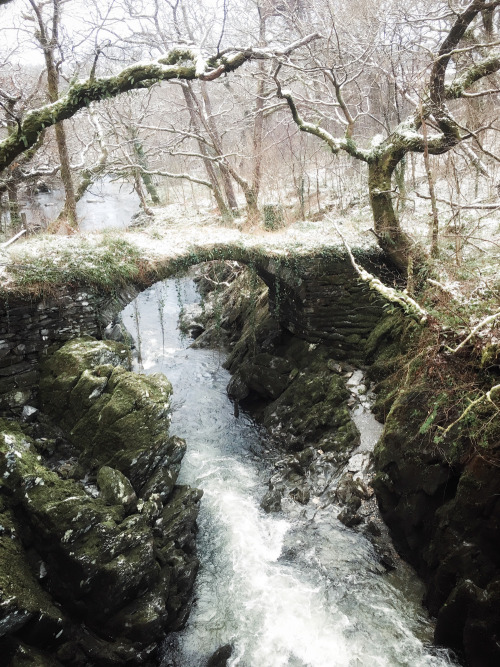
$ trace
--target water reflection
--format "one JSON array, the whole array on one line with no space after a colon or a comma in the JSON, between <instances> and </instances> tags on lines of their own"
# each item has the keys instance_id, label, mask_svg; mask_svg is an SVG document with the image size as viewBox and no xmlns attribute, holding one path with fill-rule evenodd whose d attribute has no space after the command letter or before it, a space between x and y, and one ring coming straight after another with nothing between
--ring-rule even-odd
<instances>
[{"instance_id":1,"label":"water reflection","mask_svg":"<svg viewBox=\"0 0 500 667\"><path fill-rule=\"evenodd\" d=\"M96 182L84 195L77 205L77 212L79 220L79 227L81 231L92 231L108 229L123 229L130 225L132 218L139 210L139 199L130 183L120 180L116 180L106 177ZM28 200L20 200L20 212L26 216L26 225L28 229L45 229L51 221L55 220L61 211L64 201L64 192L62 188L58 188L45 192L40 192L34 195ZM7 214L4 210L2 217L2 226L5 225Z\"/></svg>"}]
</instances>

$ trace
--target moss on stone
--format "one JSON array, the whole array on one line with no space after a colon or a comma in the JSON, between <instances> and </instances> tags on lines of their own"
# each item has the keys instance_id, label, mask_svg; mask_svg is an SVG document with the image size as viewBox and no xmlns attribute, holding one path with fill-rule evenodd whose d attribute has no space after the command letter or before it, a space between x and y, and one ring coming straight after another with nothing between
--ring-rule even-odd
<instances>
[{"instance_id":1,"label":"moss on stone","mask_svg":"<svg viewBox=\"0 0 500 667\"><path fill-rule=\"evenodd\" d=\"M137 496L128 478L119 471L104 465L99 470L97 474L97 481L103 501L110 505L123 505L126 511L128 512L134 509L137 503Z\"/></svg>"},{"instance_id":2,"label":"moss on stone","mask_svg":"<svg viewBox=\"0 0 500 667\"><path fill-rule=\"evenodd\" d=\"M112 341L97 341L89 337L68 342L45 360L41 367L40 394L43 409L64 428L68 426L66 422L71 420L71 415L67 414L70 403L70 396L84 372L88 371L81 387L77 389L73 403L82 398L87 402L92 401L91 396L105 382L104 378L109 377L109 368L120 365L130 369L130 355L129 350L125 345ZM102 373L96 369L92 374L90 370L100 366L104 366ZM90 380L91 375L102 379ZM88 389L88 393L83 397L84 389Z\"/></svg>"},{"instance_id":3,"label":"moss on stone","mask_svg":"<svg viewBox=\"0 0 500 667\"><path fill-rule=\"evenodd\" d=\"M168 447L168 429L170 421L170 400L172 388L168 380L161 374L146 376L129 372L119 364L128 364L127 348L121 344L109 341L80 340L67 343L44 363L42 383L40 389L42 402L46 410L68 430L72 441L81 452L81 463L93 468L109 466L120 471L130 479L136 490L143 485L166 454Z\"/></svg>"},{"instance_id":4,"label":"moss on stone","mask_svg":"<svg viewBox=\"0 0 500 667\"><path fill-rule=\"evenodd\" d=\"M44 618L47 634L54 636L63 627L63 614L53 603L49 595L44 591L35 577L27 558L19 538L20 530L12 511L8 510L0 513L0 635L9 634L17 631L35 616Z\"/></svg>"}]
</instances>

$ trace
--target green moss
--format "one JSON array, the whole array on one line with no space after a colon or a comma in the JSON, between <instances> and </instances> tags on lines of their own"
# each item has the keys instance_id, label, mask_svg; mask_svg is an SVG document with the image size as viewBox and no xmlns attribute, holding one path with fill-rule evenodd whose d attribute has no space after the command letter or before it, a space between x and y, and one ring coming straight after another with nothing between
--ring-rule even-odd
<instances>
[{"instance_id":1,"label":"green moss","mask_svg":"<svg viewBox=\"0 0 500 667\"><path fill-rule=\"evenodd\" d=\"M89 337L68 342L43 362L41 366L40 394L43 409L64 428L70 427L75 418L75 413L80 414L101 396L114 367L119 364L130 367L130 351L125 345L111 341L97 341Z\"/></svg>"},{"instance_id":2,"label":"green moss","mask_svg":"<svg viewBox=\"0 0 500 667\"><path fill-rule=\"evenodd\" d=\"M49 596L42 588L34 576L19 538L19 528L13 514L8 510L0 514L0 627L3 633L13 632L26 623L32 616L41 614L45 616L50 628L59 628L62 624L62 615L60 611L52 602Z\"/></svg>"},{"instance_id":3,"label":"green moss","mask_svg":"<svg viewBox=\"0 0 500 667\"><path fill-rule=\"evenodd\" d=\"M161 374L147 376L129 372L121 367L111 367L108 362L120 363L126 355L126 348L118 343L85 340L68 342L44 364L40 395L45 410L62 424L69 434L71 440L81 452L81 463L94 468L109 466L120 471L129 478L134 486L143 484L169 450L168 428L170 421L170 400L172 389L170 382Z\"/></svg>"},{"instance_id":4,"label":"green moss","mask_svg":"<svg viewBox=\"0 0 500 667\"><path fill-rule=\"evenodd\" d=\"M139 276L141 269L141 256L139 250L123 239L109 235L101 237L97 243L82 239L68 240L62 247L52 239L46 239L42 247L37 246L33 251L21 249L12 252L13 263L6 268L12 275L20 291L24 291L35 288L39 291L45 291L50 287L75 284L82 286L91 286L101 290L112 291L121 285L131 282Z\"/></svg>"},{"instance_id":5,"label":"green moss","mask_svg":"<svg viewBox=\"0 0 500 667\"><path fill-rule=\"evenodd\" d=\"M500 366L500 344L497 343L488 345L483 349L480 362L481 368L486 369L490 368L494 366Z\"/></svg>"}]
</instances>

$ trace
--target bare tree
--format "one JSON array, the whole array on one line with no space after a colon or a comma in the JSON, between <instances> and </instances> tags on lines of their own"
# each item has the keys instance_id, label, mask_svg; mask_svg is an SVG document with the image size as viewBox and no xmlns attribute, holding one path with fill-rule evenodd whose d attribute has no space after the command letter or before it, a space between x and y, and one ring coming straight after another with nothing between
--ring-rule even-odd
<instances>
[{"instance_id":1,"label":"bare tree","mask_svg":"<svg viewBox=\"0 0 500 667\"><path fill-rule=\"evenodd\" d=\"M59 37L61 13L66 0L51 0L51 14L47 17L43 15L48 3L29 1L34 13L36 24L35 36L42 50L46 68L48 98L51 103L56 103L59 98L59 67L61 63L57 60L56 53L60 48ZM62 216L66 218L71 227L77 227L76 197L71 170L65 127L62 121L55 125L56 140L60 162L60 172L65 194L65 201Z\"/></svg>"},{"instance_id":2,"label":"bare tree","mask_svg":"<svg viewBox=\"0 0 500 667\"><path fill-rule=\"evenodd\" d=\"M311 107L311 100L285 89L279 77L283 65L278 65L275 75L279 96L287 102L294 121L300 130L322 139L335 154L344 151L368 166L368 186L376 236L380 244L398 268L406 270L411 257L417 266L421 263L422 255L402 228L393 204L394 192L392 180L396 168L409 153L437 155L444 154L468 139L474 139L481 133L472 131L457 120L451 108L457 106L456 102L475 94L498 94L498 89L478 91L479 82L500 70L500 55L491 31L472 46L461 47L466 33L472 29L480 30L482 17L487 17L487 26L492 26L500 0L434 4L430 16L416 18L434 39L427 38L427 44L438 43L437 52L433 53L426 79L420 79L416 95L410 90L401 89L399 97L408 109L408 116L394 127L386 127L370 108L370 93L362 90L362 72L374 62L377 40L359 39L348 60L340 28L356 38L354 25L349 29L337 21L333 4L327 0L325 4L330 25L326 54L330 61L322 60L321 49L311 50L311 60L298 71L321 75L320 86L334 91L335 125L344 125L344 136L338 137L327 128L333 124L325 115L320 126L317 109L314 122L306 120L300 111ZM369 146L363 145L362 133L367 130L367 118L376 122L386 131L374 138ZM367 33L377 31L377 14L374 7ZM398 77L385 72L395 86L399 85ZM411 25L406 6L404 10L407 31ZM425 137L422 128L423 121L432 132ZM454 80L446 76L453 62ZM393 21L402 19L393 15Z\"/></svg>"},{"instance_id":3,"label":"bare tree","mask_svg":"<svg viewBox=\"0 0 500 667\"><path fill-rule=\"evenodd\" d=\"M64 93L53 102L27 112L18 120L15 130L0 142L0 170L6 168L15 159L35 144L45 128L59 124L94 102L114 97L128 91L149 90L159 82L168 81L173 83L199 81L203 82L213 81L239 68L247 61L263 59L270 60L276 57L286 57L294 50L317 38L317 34L312 34L283 48L276 49L255 47L241 48L230 48L209 55L203 54L199 47L182 45L172 48L165 54L151 61L133 63L115 75L96 77L94 67L88 78L82 81L71 81ZM220 156L210 156L211 161L215 163L220 162Z\"/></svg>"}]
</instances>

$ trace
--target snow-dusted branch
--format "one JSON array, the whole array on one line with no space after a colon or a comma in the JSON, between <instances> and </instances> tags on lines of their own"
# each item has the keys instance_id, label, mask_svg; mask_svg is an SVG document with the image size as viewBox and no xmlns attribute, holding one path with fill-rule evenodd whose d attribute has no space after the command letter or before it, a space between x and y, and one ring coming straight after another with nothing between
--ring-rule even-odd
<instances>
[{"instance_id":1,"label":"snow-dusted branch","mask_svg":"<svg viewBox=\"0 0 500 667\"><path fill-rule=\"evenodd\" d=\"M183 80L190 81L195 79L212 80L237 69L249 60L276 57L287 55L296 49L318 38L315 32L279 51L259 48L234 49L225 56L207 58L201 64L199 52L189 48L176 48L154 61L133 63L114 76L90 78L72 83L64 95L58 100L27 113L15 131L0 143L0 171L7 167L16 157L35 144L43 129L71 117L79 111L94 102L113 97L131 90L147 89L161 81Z\"/></svg>"},{"instance_id":2,"label":"snow-dusted branch","mask_svg":"<svg viewBox=\"0 0 500 667\"><path fill-rule=\"evenodd\" d=\"M465 418L472 409L485 400L489 401L498 411L499 407L494 400L494 395L498 394L500 399L500 383L492 387L489 391L482 395L478 398L471 402L458 418L445 429L438 426L443 431L441 437L445 437L449 431L455 426Z\"/></svg>"},{"instance_id":3,"label":"snow-dusted branch","mask_svg":"<svg viewBox=\"0 0 500 667\"><path fill-rule=\"evenodd\" d=\"M277 88L277 96L286 100L290 109L294 121L301 131L314 135L325 141L335 155L342 150L354 157L363 161L368 162L371 153L358 147L351 137L347 136L343 138L339 139L335 137L326 130L318 125L305 121L300 115L291 92L288 90L282 89L281 84L278 78L279 65L273 75Z\"/></svg>"},{"instance_id":4,"label":"snow-dusted branch","mask_svg":"<svg viewBox=\"0 0 500 667\"><path fill-rule=\"evenodd\" d=\"M155 175L160 176L177 179L182 179L190 181L194 183L200 184L212 189L212 185L210 182L203 179L192 176L186 173L180 173L170 172L163 170L156 170L145 169L142 165L131 162L125 167L113 167L113 172L117 173L122 172L130 172L130 170L136 170L141 173L153 176Z\"/></svg>"},{"instance_id":5,"label":"snow-dusted branch","mask_svg":"<svg viewBox=\"0 0 500 667\"><path fill-rule=\"evenodd\" d=\"M436 198L437 202L443 203L455 209L478 210L496 210L500 209L500 202L495 204L486 204L482 203L474 204L459 204L455 202L448 200L440 198ZM415 192L416 196L422 199L430 200L430 196Z\"/></svg>"},{"instance_id":6,"label":"snow-dusted branch","mask_svg":"<svg viewBox=\"0 0 500 667\"><path fill-rule=\"evenodd\" d=\"M349 256L352 265L361 279L369 285L369 287L379 293L385 300L398 305L411 317L421 324L424 324L428 318L428 313L411 297L405 293L390 287L368 272L356 262L351 249L340 229L335 221L331 220L340 237Z\"/></svg>"},{"instance_id":7,"label":"snow-dusted branch","mask_svg":"<svg viewBox=\"0 0 500 667\"><path fill-rule=\"evenodd\" d=\"M498 312L485 318L475 326L469 334L456 348L452 349L448 347L447 348L452 354L456 353L466 345L473 337L477 333L499 317L500 317L500 310Z\"/></svg>"}]
</instances>

